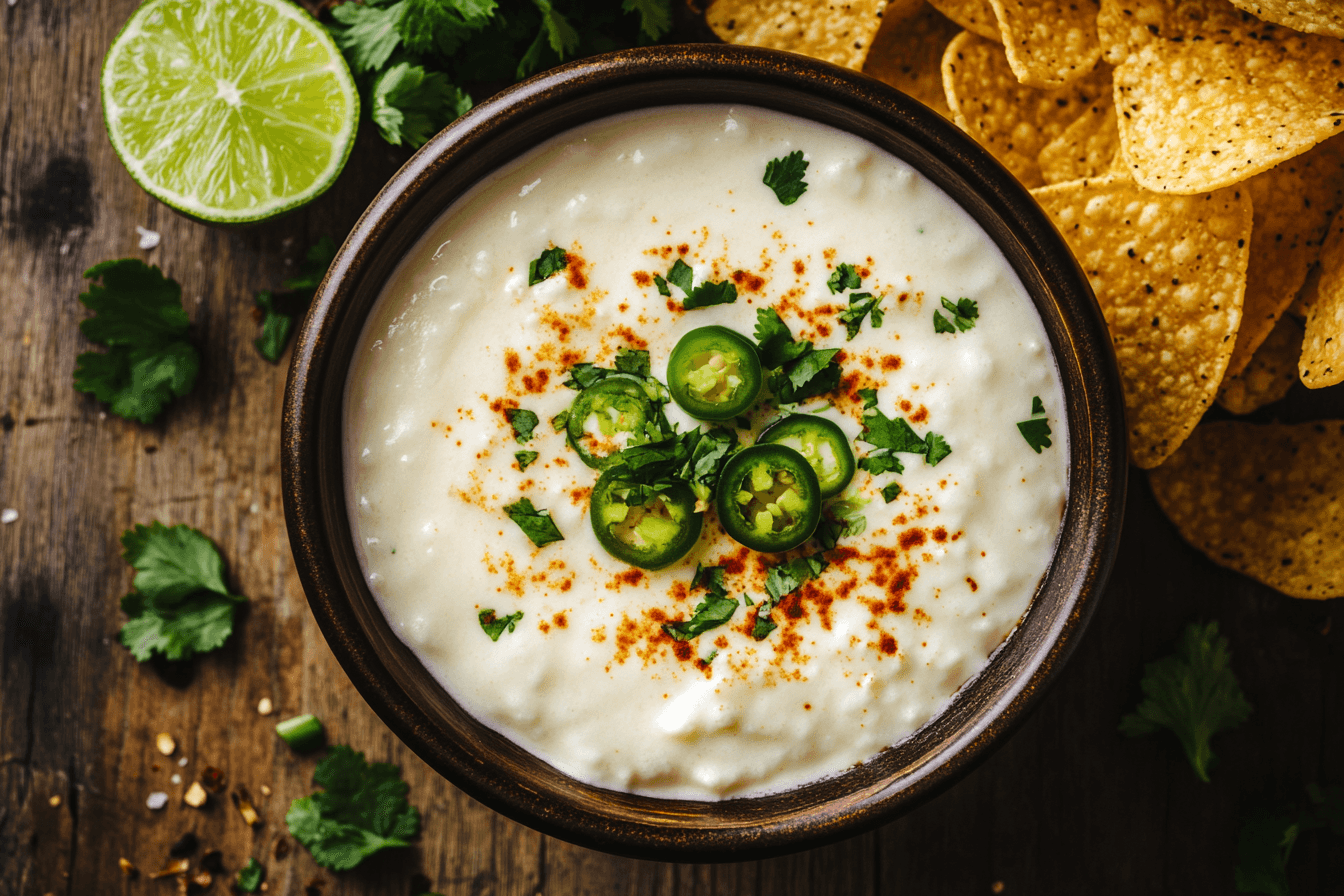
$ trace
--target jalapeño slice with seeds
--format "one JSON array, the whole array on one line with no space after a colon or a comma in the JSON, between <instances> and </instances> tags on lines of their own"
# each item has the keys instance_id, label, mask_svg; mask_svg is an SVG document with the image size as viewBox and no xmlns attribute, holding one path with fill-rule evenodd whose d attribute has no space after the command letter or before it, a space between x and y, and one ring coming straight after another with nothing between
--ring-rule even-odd
<instances>
[{"instance_id":1,"label":"jalape\u00f1o slice with seeds","mask_svg":"<svg viewBox=\"0 0 1344 896\"><path fill-rule=\"evenodd\" d=\"M631 444L645 440L650 427L657 427L657 411L641 378L632 375L616 374L607 377L582 390L573 401L566 424L568 442L588 467L604 470L612 461L612 455Z\"/></svg>"},{"instance_id":2,"label":"jalape\u00f1o slice with seeds","mask_svg":"<svg viewBox=\"0 0 1344 896\"><path fill-rule=\"evenodd\" d=\"M819 521L822 501L817 476L804 456L786 445L758 443L740 451L729 459L721 474L716 502L720 523L732 538L751 549L764 552L783 552L798 546L812 535Z\"/></svg>"},{"instance_id":3,"label":"jalape\u00f1o slice with seeds","mask_svg":"<svg viewBox=\"0 0 1344 896\"><path fill-rule=\"evenodd\" d=\"M603 472L593 489L590 500L590 515L593 531L602 547L611 555L629 564L646 569L660 569L683 557L698 541L704 514L695 512L696 498L689 487L679 482L664 490L653 492L647 487L630 482L624 467L614 467Z\"/></svg>"},{"instance_id":4,"label":"jalape\u00f1o slice with seeds","mask_svg":"<svg viewBox=\"0 0 1344 896\"><path fill-rule=\"evenodd\" d=\"M855 458L848 439L840 427L830 420L816 415L793 414L773 423L758 436L758 443L783 444L799 452L808 462L817 476L822 500L827 499L840 493L853 478L856 466Z\"/></svg>"},{"instance_id":5,"label":"jalape\u00f1o slice with seeds","mask_svg":"<svg viewBox=\"0 0 1344 896\"><path fill-rule=\"evenodd\" d=\"M668 385L675 402L691 416L699 419L717 421L729 420L747 411L759 396L763 380L761 365L755 346L744 336L728 328L720 326L707 326L691 330L680 339L670 355L668 367Z\"/></svg>"}]
</instances>

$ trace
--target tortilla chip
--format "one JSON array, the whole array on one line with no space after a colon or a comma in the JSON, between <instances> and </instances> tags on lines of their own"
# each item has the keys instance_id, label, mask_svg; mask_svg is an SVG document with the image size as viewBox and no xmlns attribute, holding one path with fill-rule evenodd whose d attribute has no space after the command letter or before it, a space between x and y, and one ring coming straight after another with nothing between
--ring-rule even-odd
<instances>
[{"instance_id":1,"label":"tortilla chip","mask_svg":"<svg viewBox=\"0 0 1344 896\"><path fill-rule=\"evenodd\" d=\"M1254 215L1243 317L1229 369L1229 375L1239 374L1300 291L1309 270L1316 262L1331 218L1344 202L1344 138L1332 138L1307 152L1250 179L1245 185L1252 197Z\"/></svg>"},{"instance_id":2,"label":"tortilla chip","mask_svg":"<svg viewBox=\"0 0 1344 896\"><path fill-rule=\"evenodd\" d=\"M884 15L882 27L875 38L864 66L864 72L909 95L933 109L946 118L953 118L942 84L941 63L944 49L960 30L958 26L921 0L922 10L913 17L901 21L888 13Z\"/></svg>"},{"instance_id":3,"label":"tortilla chip","mask_svg":"<svg viewBox=\"0 0 1344 896\"><path fill-rule=\"evenodd\" d=\"M1061 87L1089 74L1101 56L1101 47L1097 30L1098 0L990 0L997 19L1010 66L1021 82L1030 86L1049 88Z\"/></svg>"},{"instance_id":4,"label":"tortilla chip","mask_svg":"<svg viewBox=\"0 0 1344 896\"><path fill-rule=\"evenodd\" d=\"M1115 165L1119 147L1119 136L1116 113L1111 95L1108 93L1093 104L1062 133L1042 149L1037 160L1045 183L1052 184L1087 178L1095 178L1111 171Z\"/></svg>"},{"instance_id":5,"label":"tortilla chip","mask_svg":"<svg viewBox=\"0 0 1344 896\"><path fill-rule=\"evenodd\" d=\"M1115 100L1119 113L1122 145L1136 181L1152 190L1187 194L1204 192L1237 183L1300 154L1344 128L1344 43L1332 38L1305 34L1261 21L1222 0L1104 0L1098 22L1107 60L1115 64Z\"/></svg>"},{"instance_id":6,"label":"tortilla chip","mask_svg":"<svg viewBox=\"0 0 1344 896\"><path fill-rule=\"evenodd\" d=\"M1321 250L1320 275L1314 294L1304 297L1307 313L1303 346L1299 363L1301 380L1310 388L1322 388L1344 381L1344 210L1340 210L1330 225L1330 229Z\"/></svg>"},{"instance_id":7,"label":"tortilla chip","mask_svg":"<svg viewBox=\"0 0 1344 896\"><path fill-rule=\"evenodd\" d=\"M1339 420L1290 425L1255 425L1235 420L1202 425L1172 459L1149 477L1156 500L1185 539L1219 565L1238 571L1293 597L1321 599L1344 595L1344 424Z\"/></svg>"},{"instance_id":8,"label":"tortilla chip","mask_svg":"<svg viewBox=\"0 0 1344 896\"><path fill-rule=\"evenodd\" d=\"M1124 173L1047 187L1032 192L1061 231L1093 287L1114 342L1124 392L1131 459L1144 469L1159 465L1187 438L1218 393L1240 319L1252 213L1249 197L1244 191L1229 189L1196 196L1175 196L1142 190Z\"/></svg>"},{"instance_id":9,"label":"tortilla chip","mask_svg":"<svg viewBox=\"0 0 1344 896\"><path fill-rule=\"evenodd\" d=\"M1021 85L1009 66L1002 47L964 31L948 45L942 64L943 85L956 123L989 151L1029 188L1045 184L1037 159L1042 149L1109 91L1110 69L1102 65L1080 81L1056 90L1044 90Z\"/></svg>"},{"instance_id":10,"label":"tortilla chip","mask_svg":"<svg viewBox=\"0 0 1344 896\"><path fill-rule=\"evenodd\" d=\"M929 0L929 3L945 16L955 22L963 28L981 37L997 42L1001 42L1001 34L996 15L989 0Z\"/></svg>"},{"instance_id":11,"label":"tortilla chip","mask_svg":"<svg viewBox=\"0 0 1344 896\"><path fill-rule=\"evenodd\" d=\"M1344 38L1344 8L1331 4L1330 0L1230 0L1238 7L1268 22L1273 22L1298 31Z\"/></svg>"},{"instance_id":12,"label":"tortilla chip","mask_svg":"<svg viewBox=\"0 0 1344 896\"><path fill-rule=\"evenodd\" d=\"M869 47L880 25L886 0L852 0L848 2L815 3L804 0L715 0L706 11L706 22L724 42L792 51L856 70L861 69Z\"/></svg>"},{"instance_id":13,"label":"tortilla chip","mask_svg":"<svg viewBox=\"0 0 1344 896\"><path fill-rule=\"evenodd\" d=\"M1234 414L1247 414L1283 398L1298 379L1297 365L1303 342L1304 327L1301 320L1290 314L1283 314L1268 336L1256 351L1243 371L1236 375L1227 374L1220 388L1217 399L1218 404Z\"/></svg>"}]
</instances>

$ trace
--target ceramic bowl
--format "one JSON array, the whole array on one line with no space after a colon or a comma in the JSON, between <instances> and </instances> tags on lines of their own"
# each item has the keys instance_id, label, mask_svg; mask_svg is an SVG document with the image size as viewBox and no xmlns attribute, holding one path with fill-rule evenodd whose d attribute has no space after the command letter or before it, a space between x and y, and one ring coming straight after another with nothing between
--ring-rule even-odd
<instances>
[{"instance_id":1,"label":"ceramic bowl","mask_svg":"<svg viewBox=\"0 0 1344 896\"><path fill-rule=\"evenodd\" d=\"M622 51L553 69L483 103L426 144L381 191L344 243L298 336L287 389L283 433L283 483L288 530L298 570L314 615L338 660L371 707L408 746L455 785L496 810L535 829L588 847L650 859L696 861L746 860L811 847L859 833L914 807L962 776L1023 720L1076 645L1102 591L1118 541L1126 476L1122 399L1110 339L1089 285L1054 227L1022 186L982 149L927 107L862 75L791 54L720 45L691 45ZM652 106L690 103L756 105L815 120L851 132L904 159L957 201L996 242L1035 302L1057 359L1066 396L1069 433L1069 494L1057 553L1018 629L940 715L908 739L840 775L773 795L709 802L661 799L608 791L570 778L477 721L448 696L391 628L364 582L347 519L341 456L344 381L365 319L395 265L450 203L497 166L569 127L607 115Z\"/></svg>"}]
</instances>

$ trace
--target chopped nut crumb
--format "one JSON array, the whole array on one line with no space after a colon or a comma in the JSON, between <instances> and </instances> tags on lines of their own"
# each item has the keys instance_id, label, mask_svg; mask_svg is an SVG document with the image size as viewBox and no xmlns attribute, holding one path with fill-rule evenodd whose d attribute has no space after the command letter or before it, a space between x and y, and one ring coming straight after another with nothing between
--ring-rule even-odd
<instances>
[{"instance_id":1,"label":"chopped nut crumb","mask_svg":"<svg viewBox=\"0 0 1344 896\"><path fill-rule=\"evenodd\" d=\"M176 749L176 744L174 738L170 735L166 733L158 733L156 740L156 746L160 753L166 756L172 755Z\"/></svg>"},{"instance_id":2,"label":"chopped nut crumb","mask_svg":"<svg viewBox=\"0 0 1344 896\"><path fill-rule=\"evenodd\" d=\"M48 801L50 806L57 807L61 805L62 799L59 795L52 795Z\"/></svg>"},{"instance_id":3,"label":"chopped nut crumb","mask_svg":"<svg viewBox=\"0 0 1344 896\"><path fill-rule=\"evenodd\" d=\"M273 704L270 698L264 697L258 702L257 711L260 715L265 716L271 714L274 708Z\"/></svg>"},{"instance_id":4,"label":"chopped nut crumb","mask_svg":"<svg viewBox=\"0 0 1344 896\"><path fill-rule=\"evenodd\" d=\"M130 861L123 857L119 859L119 867L123 875L127 878L133 880L139 876L139 869Z\"/></svg>"},{"instance_id":5,"label":"chopped nut crumb","mask_svg":"<svg viewBox=\"0 0 1344 896\"><path fill-rule=\"evenodd\" d=\"M184 795L183 800L187 805L198 808L204 805L209 796L199 782L193 782L192 784Z\"/></svg>"},{"instance_id":6,"label":"chopped nut crumb","mask_svg":"<svg viewBox=\"0 0 1344 896\"><path fill-rule=\"evenodd\" d=\"M171 862L162 869L149 875L153 880L180 874L186 874L190 867L189 859L182 858Z\"/></svg>"},{"instance_id":7,"label":"chopped nut crumb","mask_svg":"<svg viewBox=\"0 0 1344 896\"><path fill-rule=\"evenodd\" d=\"M219 794L224 788L226 779L224 773L218 768L211 766L207 766L202 773L201 777L201 781L204 787L212 794Z\"/></svg>"},{"instance_id":8,"label":"chopped nut crumb","mask_svg":"<svg viewBox=\"0 0 1344 896\"><path fill-rule=\"evenodd\" d=\"M272 790L268 786L263 784L259 788L262 795L268 797L272 794Z\"/></svg>"},{"instance_id":9,"label":"chopped nut crumb","mask_svg":"<svg viewBox=\"0 0 1344 896\"><path fill-rule=\"evenodd\" d=\"M995 894L1000 894L1004 892L1006 888L1004 883L1001 881L995 881L991 887L991 892Z\"/></svg>"},{"instance_id":10,"label":"chopped nut crumb","mask_svg":"<svg viewBox=\"0 0 1344 896\"><path fill-rule=\"evenodd\" d=\"M233 803L249 826L254 826L259 823L260 819L250 800L250 794L244 786L238 785L231 795Z\"/></svg>"},{"instance_id":11,"label":"chopped nut crumb","mask_svg":"<svg viewBox=\"0 0 1344 896\"><path fill-rule=\"evenodd\" d=\"M210 887L213 881L213 877L209 871L201 869L190 879L190 883L194 884L202 889L206 889Z\"/></svg>"}]
</instances>

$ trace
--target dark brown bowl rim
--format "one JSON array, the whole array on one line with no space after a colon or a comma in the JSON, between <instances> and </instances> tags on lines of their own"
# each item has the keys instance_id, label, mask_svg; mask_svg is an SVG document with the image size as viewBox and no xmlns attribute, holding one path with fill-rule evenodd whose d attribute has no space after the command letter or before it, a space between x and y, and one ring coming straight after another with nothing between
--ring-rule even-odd
<instances>
[{"instance_id":1,"label":"dark brown bowl rim","mask_svg":"<svg viewBox=\"0 0 1344 896\"><path fill-rule=\"evenodd\" d=\"M588 847L650 860L729 861L759 858L822 845L866 830L922 803L971 769L1023 719L1078 643L1112 566L1119 539L1127 472L1121 391L1109 334L1086 279L1054 226L1020 183L960 131L917 101L862 75L789 53L720 45L689 45L624 51L565 65L504 91L460 119L424 146L380 192L344 242L298 335L287 384L282 431L282 468L286 523L299 575L314 615L333 652L363 697L394 733L440 774L484 804L539 831ZM904 158L954 197L988 231L1026 286L1044 321L1064 382L1069 426L1070 490L1057 554L1020 626L941 715L910 738L845 773L778 794L717 802L666 800L605 791L568 778L466 715L435 685L424 686L407 667L409 652L377 611L359 570L346 518L340 451L344 379L353 345L385 270L423 230L424 205L437 190L451 197L490 169L559 130L602 116L638 107L696 102L762 106L807 117L862 135Z\"/></svg>"}]
</instances>

